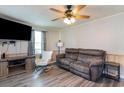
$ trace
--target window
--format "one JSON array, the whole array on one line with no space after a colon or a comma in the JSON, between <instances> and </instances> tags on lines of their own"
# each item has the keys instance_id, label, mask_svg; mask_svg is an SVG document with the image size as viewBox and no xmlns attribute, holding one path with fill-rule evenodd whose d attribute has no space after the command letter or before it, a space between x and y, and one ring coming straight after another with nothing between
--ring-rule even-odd
<instances>
[{"instance_id":1,"label":"window","mask_svg":"<svg viewBox=\"0 0 124 93\"><path fill-rule=\"evenodd\" d=\"M41 54L42 54L42 50L43 52L46 48L46 31L40 31L32 30L32 35L31 33L32 37L31 35L31 40L28 45L28 55Z\"/></svg>"},{"instance_id":2,"label":"window","mask_svg":"<svg viewBox=\"0 0 124 93\"><path fill-rule=\"evenodd\" d=\"M35 45L34 44L35 54L41 54L44 49L44 41L45 43L44 38L44 32L40 31L35 31L34 34L35 40L34 38L35 41L34 43Z\"/></svg>"}]
</instances>

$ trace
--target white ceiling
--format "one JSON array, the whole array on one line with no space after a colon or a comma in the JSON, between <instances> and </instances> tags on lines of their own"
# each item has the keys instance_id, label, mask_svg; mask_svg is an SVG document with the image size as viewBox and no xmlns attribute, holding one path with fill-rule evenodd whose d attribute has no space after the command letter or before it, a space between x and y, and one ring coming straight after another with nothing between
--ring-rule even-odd
<instances>
[{"instance_id":1,"label":"white ceiling","mask_svg":"<svg viewBox=\"0 0 124 93\"><path fill-rule=\"evenodd\" d=\"M17 20L17 19L22 21L23 22L34 25L40 26L42 27L51 29L52 28L58 29L63 28L68 26L70 25L65 24L62 19L57 21L50 21L55 18L60 17L63 15L58 13L57 13L50 10L48 9L51 8L55 8L61 10L65 11L64 10L64 6L62 5L31 5L25 6L23 5L19 6L20 5L13 6L15 5L8 6L6 5L2 6L1 4L0 9L0 14L5 15L16 20ZM76 23L73 25L75 25L86 22L100 18L113 15L119 13L124 12L124 5L88 5L88 6L81 10L80 13L80 14L89 15L90 17L90 19L80 20L76 20Z\"/></svg>"}]
</instances>

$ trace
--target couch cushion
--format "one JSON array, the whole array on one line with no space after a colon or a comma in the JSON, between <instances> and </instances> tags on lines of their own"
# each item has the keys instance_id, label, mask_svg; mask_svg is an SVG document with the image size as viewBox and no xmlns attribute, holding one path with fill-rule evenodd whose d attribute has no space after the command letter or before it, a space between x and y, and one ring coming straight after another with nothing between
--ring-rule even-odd
<instances>
[{"instance_id":1,"label":"couch cushion","mask_svg":"<svg viewBox=\"0 0 124 93\"><path fill-rule=\"evenodd\" d=\"M79 49L79 53L82 54L90 55L95 56L104 56L105 55L105 51L101 50L93 49Z\"/></svg>"},{"instance_id":2,"label":"couch cushion","mask_svg":"<svg viewBox=\"0 0 124 93\"><path fill-rule=\"evenodd\" d=\"M70 59L77 60L78 56L78 54L72 53L67 53L66 52L65 57Z\"/></svg>"},{"instance_id":3,"label":"couch cushion","mask_svg":"<svg viewBox=\"0 0 124 93\"><path fill-rule=\"evenodd\" d=\"M67 58L64 58L60 59L60 61L61 63L66 65L70 65L70 63L74 62L74 60Z\"/></svg>"},{"instance_id":4,"label":"couch cushion","mask_svg":"<svg viewBox=\"0 0 124 93\"><path fill-rule=\"evenodd\" d=\"M82 72L86 74L89 74L89 65L87 64L81 63L75 62L77 63L72 63L71 62L70 67L78 71Z\"/></svg>"},{"instance_id":5,"label":"couch cushion","mask_svg":"<svg viewBox=\"0 0 124 93\"><path fill-rule=\"evenodd\" d=\"M90 80L90 75L88 74L83 73L72 68L70 68L70 71L86 79Z\"/></svg>"},{"instance_id":6,"label":"couch cushion","mask_svg":"<svg viewBox=\"0 0 124 93\"><path fill-rule=\"evenodd\" d=\"M90 64L92 62L97 62L95 61L99 62L97 61L102 62L102 60L103 60L101 56L93 56L81 54L79 54L77 61L81 61L83 63Z\"/></svg>"},{"instance_id":7,"label":"couch cushion","mask_svg":"<svg viewBox=\"0 0 124 93\"><path fill-rule=\"evenodd\" d=\"M94 60L90 62L89 67L97 65L101 65L104 64L102 59L96 59L98 58L94 59L92 59Z\"/></svg>"},{"instance_id":8,"label":"couch cushion","mask_svg":"<svg viewBox=\"0 0 124 93\"><path fill-rule=\"evenodd\" d=\"M68 58L75 60L77 60L78 54L78 49L68 48L66 48L65 53L65 57Z\"/></svg>"},{"instance_id":9,"label":"couch cushion","mask_svg":"<svg viewBox=\"0 0 124 93\"><path fill-rule=\"evenodd\" d=\"M72 48L66 48L65 51L65 53L78 53L80 51L78 49Z\"/></svg>"}]
</instances>

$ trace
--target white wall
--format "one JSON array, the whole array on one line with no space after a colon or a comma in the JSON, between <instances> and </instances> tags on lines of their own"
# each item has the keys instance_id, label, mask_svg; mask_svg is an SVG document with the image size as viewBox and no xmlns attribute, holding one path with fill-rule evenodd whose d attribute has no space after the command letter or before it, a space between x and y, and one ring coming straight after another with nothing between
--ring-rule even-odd
<instances>
[{"instance_id":1,"label":"white wall","mask_svg":"<svg viewBox=\"0 0 124 93\"><path fill-rule=\"evenodd\" d=\"M4 52L6 52L8 54L19 54L19 53L23 54L27 54L28 50L28 41L21 41L17 40L15 44L15 46L12 44L8 44L10 45L6 44L3 46L2 47L2 42L6 40L0 40L0 55ZM8 48L8 49L7 50L7 48Z\"/></svg>"},{"instance_id":2,"label":"white wall","mask_svg":"<svg viewBox=\"0 0 124 93\"><path fill-rule=\"evenodd\" d=\"M120 14L115 15L104 18L99 19L89 22L75 26L66 28L61 31L62 33L62 40L65 44L65 48L81 48L98 49L102 49L106 51L107 51L108 54L113 54L111 58L111 55L109 60L111 60L121 64L121 77L124 78L124 13L120 13ZM114 59L110 59L112 58L113 58ZM114 57L113 56L114 54Z\"/></svg>"},{"instance_id":3,"label":"white wall","mask_svg":"<svg viewBox=\"0 0 124 93\"><path fill-rule=\"evenodd\" d=\"M46 34L46 49L50 51L51 50L57 50L56 43L58 42L59 38L59 31L47 31Z\"/></svg>"}]
</instances>

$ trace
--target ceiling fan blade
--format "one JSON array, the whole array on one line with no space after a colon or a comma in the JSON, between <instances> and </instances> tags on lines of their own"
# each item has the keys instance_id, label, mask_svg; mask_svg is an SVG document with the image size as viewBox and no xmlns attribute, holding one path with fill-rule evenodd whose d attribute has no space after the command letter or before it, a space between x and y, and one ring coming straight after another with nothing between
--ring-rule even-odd
<instances>
[{"instance_id":1,"label":"ceiling fan blade","mask_svg":"<svg viewBox=\"0 0 124 93\"><path fill-rule=\"evenodd\" d=\"M60 18L56 18L50 21L55 21L60 19L64 17L58 17Z\"/></svg>"},{"instance_id":2,"label":"ceiling fan blade","mask_svg":"<svg viewBox=\"0 0 124 93\"><path fill-rule=\"evenodd\" d=\"M52 8L49 9L55 12L61 13L65 13L63 11Z\"/></svg>"},{"instance_id":3,"label":"ceiling fan blade","mask_svg":"<svg viewBox=\"0 0 124 93\"><path fill-rule=\"evenodd\" d=\"M74 14L78 13L79 11L85 7L87 6L85 5L78 5L78 7L77 5L73 11Z\"/></svg>"},{"instance_id":4,"label":"ceiling fan blade","mask_svg":"<svg viewBox=\"0 0 124 93\"><path fill-rule=\"evenodd\" d=\"M91 17L87 15L86 15L78 15L74 17L77 19L87 19Z\"/></svg>"}]
</instances>

